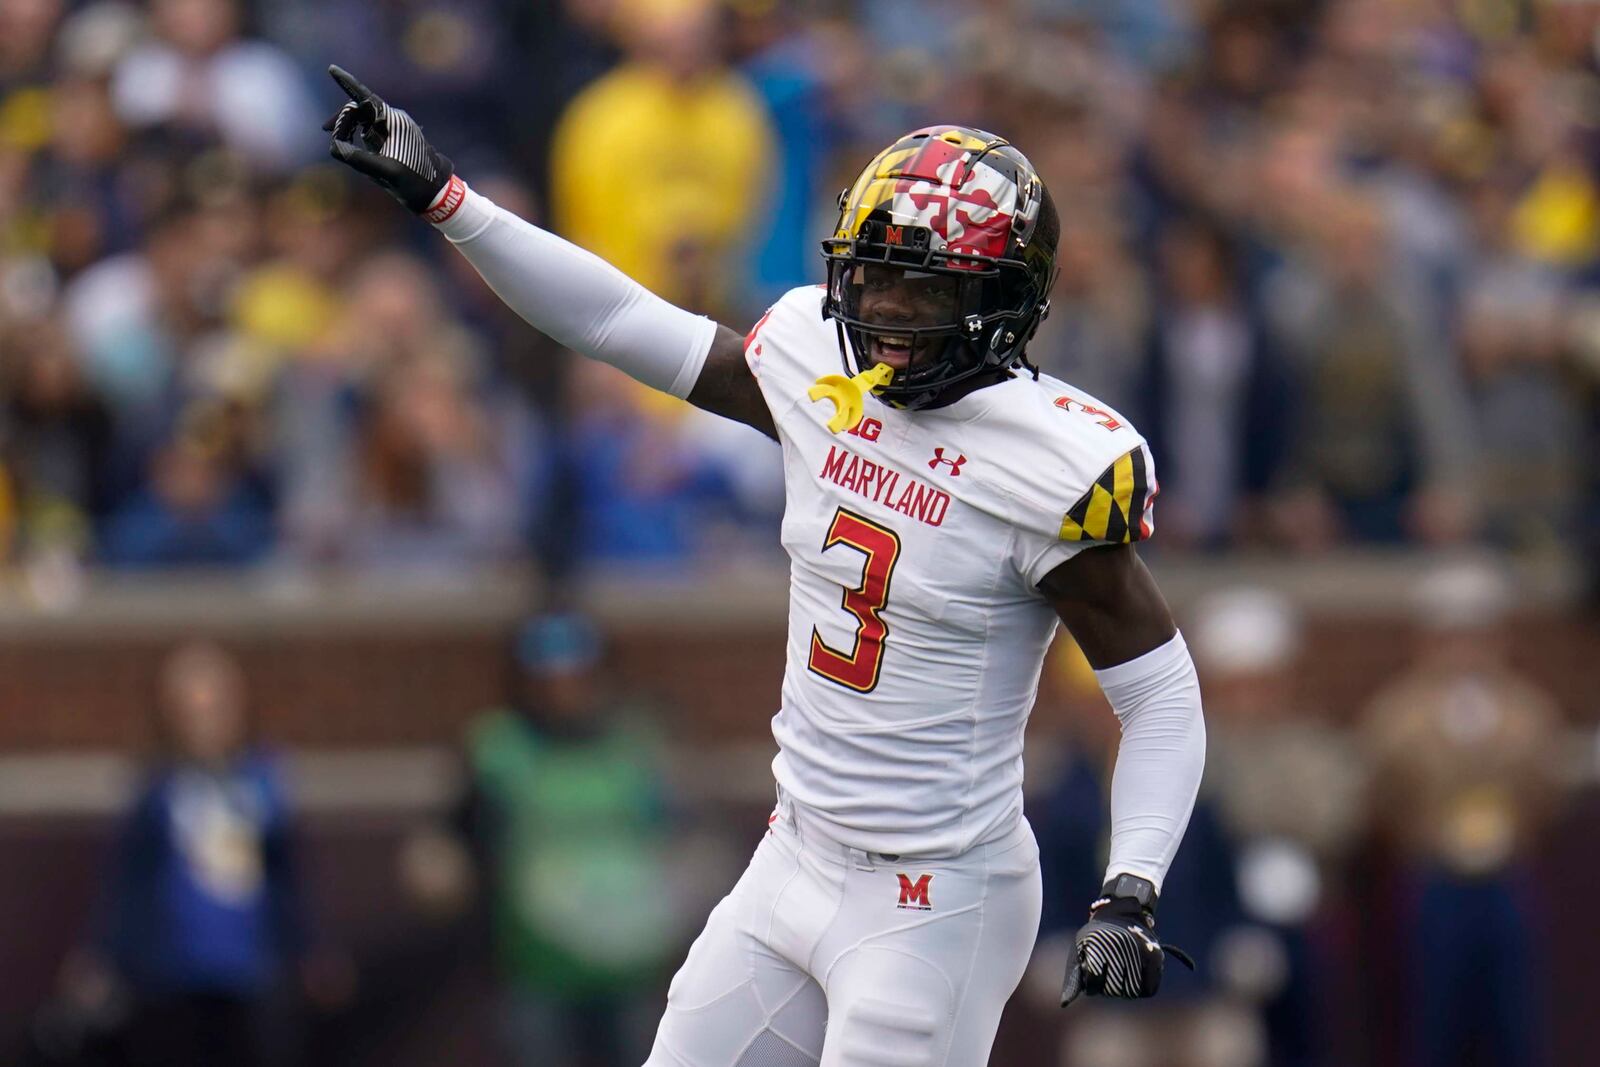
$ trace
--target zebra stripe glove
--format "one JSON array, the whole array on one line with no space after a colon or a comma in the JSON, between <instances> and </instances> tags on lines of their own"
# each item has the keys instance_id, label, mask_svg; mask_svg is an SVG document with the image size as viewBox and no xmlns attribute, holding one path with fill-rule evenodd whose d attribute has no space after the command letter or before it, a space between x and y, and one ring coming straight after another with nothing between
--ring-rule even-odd
<instances>
[{"instance_id":1,"label":"zebra stripe glove","mask_svg":"<svg viewBox=\"0 0 1600 1067\"><path fill-rule=\"evenodd\" d=\"M1102 897L1091 906L1090 919L1075 935L1075 958L1069 969L1063 986L1061 1002L1064 1008L1080 995L1135 999L1154 996L1160 988L1165 955L1170 954L1193 971L1195 962L1179 947L1161 944L1155 937L1155 888L1146 880L1122 874L1102 890Z\"/></svg>"},{"instance_id":2,"label":"zebra stripe glove","mask_svg":"<svg viewBox=\"0 0 1600 1067\"><path fill-rule=\"evenodd\" d=\"M338 66L330 65L327 72L352 99L323 125L332 135L330 150L332 156L375 181L415 214L425 215L430 222L442 222L460 203L465 191L460 180L453 180L453 164L424 140L421 128L405 111L387 105L380 97Z\"/></svg>"}]
</instances>

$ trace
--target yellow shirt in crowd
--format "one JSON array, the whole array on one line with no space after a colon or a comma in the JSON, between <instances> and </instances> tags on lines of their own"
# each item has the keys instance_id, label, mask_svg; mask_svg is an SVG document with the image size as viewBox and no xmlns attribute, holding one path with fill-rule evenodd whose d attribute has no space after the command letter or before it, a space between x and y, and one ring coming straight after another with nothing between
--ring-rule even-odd
<instances>
[{"instance_id":1,"label":"yellow shirt in crowd","mask_svg":"<svg viewBox=\"0 0 1600 1067\"><path fill-rule=\"evenodd\" d=\"M767 162L773 138L760 99L739 75L715 71L688 83L676 82L657 68L628 63L596 81L574 99L563 116L552 143L552 218L559 233L610 262L641 284L672 301L701 305L710 297L689 260L714 270L721 254L744 243L766 195Z\"/></svg>"}]
</instances>

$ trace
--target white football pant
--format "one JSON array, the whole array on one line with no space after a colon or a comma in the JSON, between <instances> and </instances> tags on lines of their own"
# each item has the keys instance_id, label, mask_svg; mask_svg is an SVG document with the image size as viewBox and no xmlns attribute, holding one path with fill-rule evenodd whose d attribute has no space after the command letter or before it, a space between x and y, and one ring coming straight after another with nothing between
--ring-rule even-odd
<instances>
[{"instance_id":1,"label":"white football pant","mask_svg":"<svg viewBox=\"0 0 1600 1067\"><path fill-rule=\"evenodd\" d=\"M735 888L714 909L669 989L668 1004L646 1067L980 1067L987 1062L1003 1007L1023 975L1036 939L1041 905L1038 847L1026 819L1004 837L947 859L884 856L845 847L822 832L803 810L782 798L770 829Z\"/></svg>"}]
</instances>

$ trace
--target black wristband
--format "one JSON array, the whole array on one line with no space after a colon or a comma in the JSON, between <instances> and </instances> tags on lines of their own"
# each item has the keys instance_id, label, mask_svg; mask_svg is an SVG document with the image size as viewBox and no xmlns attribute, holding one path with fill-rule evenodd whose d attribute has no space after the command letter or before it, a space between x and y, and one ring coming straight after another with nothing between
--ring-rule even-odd
<instances>
[{"instance_id":1,"label":"black wristband","mask_svg":"<svg viewBox=\"0 0 1600 1067\"><path fill-rule=\"evenodd\" d=\"M1104 884L1101 891L1102 897L1111 899L1126 898L1136 901L1142 909L1154 915L1158 901L1158 895L1152 881L1138 876L1124 873L1115 876Z\"/></svg>"}]
</instances>

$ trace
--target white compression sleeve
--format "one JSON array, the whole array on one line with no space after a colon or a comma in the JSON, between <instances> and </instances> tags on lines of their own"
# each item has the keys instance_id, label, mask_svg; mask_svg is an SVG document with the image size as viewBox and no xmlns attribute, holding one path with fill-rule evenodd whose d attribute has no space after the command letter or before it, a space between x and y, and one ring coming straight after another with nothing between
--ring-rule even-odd
<instances>
[{"instance_id":1,"label":"white compression sleeve","mask_svg":"<svg viewBox=\"0 0 1600 1067\"><path fill-rule=\"evenodd\" d=\"M525 320L561 344L616 367L643 383L683 399L696 383L718 327L715 322L667 303L598 257L511 214L455 180L440 195L451 194L460 201L436 227L467 258L498 296Z\"/></svg>"},{"instance_id":2,"label":"white compression sleeve","mask_svg":"<svg viewBox=\"0 0 1600 1067\"><path fill-rule=\"evenodd\" d=\"M1120 722L1122 734L1111 787L1111 841L1107 880L1122 872L1149 879L1158 891L1179 846L1194 805L1204 767L1206 740L1197 673L1180 632L1165 644L1130 661L1094 672Z\"/></svg>"}]
</instances>

